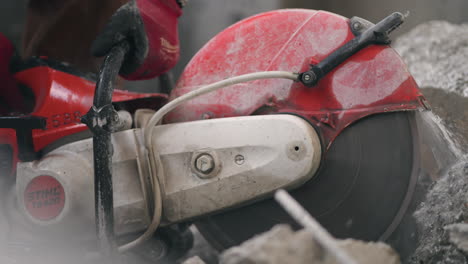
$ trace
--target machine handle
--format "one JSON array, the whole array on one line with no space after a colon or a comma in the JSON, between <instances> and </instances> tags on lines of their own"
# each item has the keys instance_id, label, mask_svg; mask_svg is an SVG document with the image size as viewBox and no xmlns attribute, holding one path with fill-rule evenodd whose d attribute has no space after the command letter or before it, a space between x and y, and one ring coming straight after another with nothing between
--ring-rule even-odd
<instances>
[{"instance_id":1,"label":"machine handle","mask_svg":"<svg viewBox=\"0 0 468 264\"><path fill-rule=\"evenodd\" d=\"M388 45L391 41L389 37L389 34L404 22L405 16L401 13L395 12L384 19L375 25L372 26L362 33L339 48L319 63L316 65L312 65L309 71L304 72L299 75L299 80L306 86L311 87L316 85L320 79L321 79L327 74L345 61L350 57L362 49L372 44L384 45Z\"/></svg>"},{"instance_id":2,"label":"machine handle","mask_svg":"<svg viewBox=\"0 0 468 264\"><path fill-rule=\"evenodd\" d=\"M114 228L112 165L113 148L111 140L111 135L114 130L115 126L119 121L119 117L112 104L112 98L115 82L118 76L119 72L129 48L128 42L122 42L114 47L113 47L105 59L101 67L95 91L93 105L87 114L82 118L82 122L86 124L93 134L94 175L95 197L95 211L96 231L100 249L105 256L112 260L116 247Z\"/></svg>"}]
</instances>

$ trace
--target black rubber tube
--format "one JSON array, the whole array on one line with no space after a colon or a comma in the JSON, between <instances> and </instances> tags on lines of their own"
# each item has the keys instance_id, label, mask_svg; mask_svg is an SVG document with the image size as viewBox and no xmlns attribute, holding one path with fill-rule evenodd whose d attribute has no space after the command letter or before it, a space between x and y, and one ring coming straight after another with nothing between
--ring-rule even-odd
<instances>
[{"instance_id":1,"label":"black rubber tube","mask_svg":"<svg viewBox=\"0 0 468 264\"><path fill-rule=\"evenodd\" d=\"M105 111L104 115L99 114L95 116L94 121L99 120L98 125L98 129L92 129L93 137L94 171L95 197L95 213L96 229L100 250L102 254L112 259L113 254L116 250L116 245L114 231L113 194L112 171L112 162L113 148L111 140L111 132L118 116L111 116L114 111L109 111ZM129 48L128 43L124 42L114 47L106 57L101 67L97 84L94 96L94 103L93 108L99 112L106 107L110 107L113 110L112 103L112 97L115 83L126 54Z\"/></svg>"}]
</instances>

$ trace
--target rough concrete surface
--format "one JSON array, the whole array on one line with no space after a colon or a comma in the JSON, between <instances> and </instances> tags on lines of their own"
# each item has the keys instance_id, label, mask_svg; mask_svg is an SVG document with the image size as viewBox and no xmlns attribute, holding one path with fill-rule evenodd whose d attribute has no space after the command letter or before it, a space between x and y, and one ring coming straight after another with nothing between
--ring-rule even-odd
<instances>
[{"instance_id":1,"label":"rough concrete surface","mask_svg":"<svg viewBox=\"0 0 468 264\"><path fill-rule=\"evenodd\" d=\"M447 226L444 228L449 231L449 235L450 241L454 244L461 250L468 254L468 224L455 224Z\"/></svg>"},{"instance_id":2,"label":"rough concrete surface","mask_svg":"<svg viewBox=\"0 0 468 264\"><path fill-rule=\"evenodd\" d=\"M462 162L452 167L448 173L437 182L433 186L427 195L426 200L418 209L414 215L417 222L417 231L420 235L419 240L419 245L414 253L409 260L409 263L468 263L468 258L449 241L448 232L444 227L447 225L461 222L468 221L468 209L467 204L468 184L467 177L468 169L465 162Z\"/></svg>"},{"instance_id":3,"label":"rough concrete surface","mask_svg":"<svg viewBox=\"0 0 468 264\"><path fill-rule=\"evenodd\" d=\"M232 248L221 254L220 263L225 264L281 264L285 263L306 264L333 264L337 263L334 258L330 255L319 245L314 241L313 236L309 231L301 230L296 232L286 225L278 225L268 232L257 236L237 247ZM337 240L338 245L348 253L357 263L364 264L378 263L385 264L395 264L400 263L399 257L394 250L385 244L381 243L369 243L348 239L346 240Z\"/></svg>"},{"instance_id":4,"label":"rough concrete surface","mask_svg":"<svg viewBox=\"0 0 468 264\"><path fill-rule=\"evenodd\" d=\"M468 53L468 24L455 25L444 21L432 21L419 25L406 34L402 36L395 42L394 47L402 56L407 64L409 69L421 87L429 87L442 88L448 91L454 91L464 96L468 96L468 65L467 61Z\"/></svg>"},{"instance_id":5,"label":"rough concrete surface","mask_svg":"<svg viewBox=\"0 0 468 264\"><path fill-rule=\"evenodd\" d=\"M197 256L193 256L195 257L192 257L183 262L183 264L206 264L202 259Z\"/></svg>"},{"instance_id":6,"label":"rough concrete surface","mask_svg":"<svg viewBox=\"0 0 468 264\"><path fill-rule=\"evenodd\" d=\"M319 259L323 258L322 250L314 241L311 235L305 231L294 232L289 226L283 225L274 227L271 231L259 235L237 247L234 247L221 254L220 263L225 264L253 263L264 264L297 263L314 263L315 259Z\"/></svg>"},{"instance_id":7,"label":"rough concrete surface","mask_svg":"<svg viewBox=\"0 0 468 264\"><path fill-rule=\"evenodd\" d=\"M432 107L432 111L441 119L443 124L451 133L455 142L463 153L468 153L468 97L464 97L457 93L438 88L423 88L422 91ZM468 54L466 54L466 60L468 63Z\"/></svg>"},{"instance_id":8,"label":"rough concrete surface","mask_svg":"<svg viewBox=\"0 0 468 264\"><path fill-rule=\"evenodd\" d=\"M419 235L419 244L416 250L409 260L409 263L468 263L468 255L456 247L468 242L461 236L457 236L453 223L468 222L468 158L466 154L468 149L468 24L456 25L443 21L432 21L420 25L398 39L394 46L402 56L432 107L434 113L438 116L435 121L440 122L441 127L445 126L448 130L445 136L449 137L454 136L449 141L453 140L457 159L455 163L444 171L440 171L439 180L432 185L427 194L425 200L415 212L416 228Z\"/></svg>"},{"instance_id":9,"label":"rough concrete surface","mask_svg":"<svg viewBox=\"0 0 468 264\"><path fill-rule=\"evenodd\" d=\"M378 263L387 264L395 264L400 263L400 258L396 252L389 246L381 242L374 243L361 241L350 239L340 240L338 242L339 246L345 250L357 263L364 264ZM336 263L332 260L329 262L324 263Z\"/></svg>"}]
</instances>

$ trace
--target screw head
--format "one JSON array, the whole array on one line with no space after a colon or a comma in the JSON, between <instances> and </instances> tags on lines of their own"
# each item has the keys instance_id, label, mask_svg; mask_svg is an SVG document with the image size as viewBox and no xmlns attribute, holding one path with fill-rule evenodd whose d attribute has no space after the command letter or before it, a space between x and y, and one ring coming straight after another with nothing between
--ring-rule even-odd
<instances>
[{"instance_id":1,"label":"screw head","mask_svg":"<svg viewBox=\"0 0 468 264\"><path fill-rule=\"evenodd\" d=\"M242 165L245 161L245 157L241 155L237 155L235 158L235 163L238 165Z\"/></svg>"},{"instance_id":2,"label":"screw head","mask_svg":"<svg viewBox=\"0 0 468 264\"><path fill-rule=\"evenodd\" d=\"M354 30L360 30L361 28L361 23L357 22L354 22L352 26Z\"/></svg>"},{"instance_id":3,"label":"screw head","mask_svg":"<svg viewBox=\"0 0 468 264\"><path fill-rule=\"evenodd\" d=\"M307 86L310 86L314 84L316 80L316 76L314 72L310 71L306 72L304 72L300 78L301 78L301 82Z\"/></svg>"},{"instance_id":4,"label":"screw head","mask_svg":"<svg viewBox=\"0 0 468 264\"><path fill-rule=\"evenodd\" d=\"M207 174L211 173L214 169L215 167L215 163L214 159L211 155L207 154L202 154L196 158L195 163L195 167L200 173Z\"/></svg>"}]
</instances>

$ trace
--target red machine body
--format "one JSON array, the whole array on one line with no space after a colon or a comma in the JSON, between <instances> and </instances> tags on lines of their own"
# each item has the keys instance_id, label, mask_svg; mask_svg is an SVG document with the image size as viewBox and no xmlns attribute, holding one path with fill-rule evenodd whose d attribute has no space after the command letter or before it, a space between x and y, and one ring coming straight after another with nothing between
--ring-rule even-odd
<instances>
[{"instance_id":1,"label":"red machine body","mask_svg":"<svg viewBox=\"0 0 468 264\"><path fill-rule=\"evenodd\" d=\"M82 124L80 120L82 115L86 114L92 105L94 93L95 83L80 77L47 67L34 67L34 68L20 72L15 77L19 82L26 85L32 89L36 98L36 105L32 115L45 117L47 121L47 128L44 130L33 130L34 146L35 150L39 151L49 144L65 136L80 132L87 129L86 125ZM166 97L160 94L141 94L120 90L116 90L113 97L113 102L120 102L144 98L155 97L159 99Z\"/></svg>"},{"instance_id":2,"label":"red machine body","mask_svg":"<svg viewBox=\"0 0 468 264\"><path fill-rule=\"evenodd\" d=\"M339 133L346 127L357 120L373 114L394 111L412 110L424 107L424 99L418 88L399 55L388 46L373 45L360 51L327 75L316 86L311 88L288 80L262 80L237 85L199 97L181 106L168 116L166 122L180 122L200 119L276 113L293 113L305 118L318 128L327 149ZM323 11L293 9L268 12L242 21L224 30L202 48L187 66L171 96L172 99L208 84L238 75L262 71L283 71L302 72L307 70L311 64L316 64L341 46L355 37L350 27L348 19L338 15Z\"/></svg>"},{"instance_id":3,"label":"red machine body","mask_svg":"<svg viewBox=\"0 0 468 264\"><path fill-rule=\"evenodd\" d=\"M336 136L346 127L357 120L373 114L394 111L412 110L425 107L424 98L398 54L391 47L374 45L360 51L326 76L314 87L310 88L288 80L262 80L237 85L199 97L179 107L167 117L166 122L179 122L210 118L240 116L256 114L291 113L304 117L317 127L325 144L328 148ZM298 10L279 10L261 14L235 24L216 36L200 50L187 66L171 96L174 98L205 85L230 77L253 72L279 70L301 72L307 70L311 64L316 64L354 37L347 18L323 11ZM40 65L18 72L15 76L18 82L27 86L34 92L36 104L31 115L47 118L46 130L33 129L33 145L36 152L64 137L86 130L86 126L80 123L81 116L87 112L92 104L95 83L82 77L44 65ZM116 90L113 101L118 102L147 98L151 105L160 107L166 96L159 94L140 94ZM0 144L10 144L15 157L18 153L15 132L11 129L0 129ZM270 27L274 24L280 27Z\"/></svg>"},{"instance_id":4,"label":"red machine body","mask_svg":"<svg viewBox=\"0 0 468 264\"><path fill-rule=\"evenodd\" d=\"M87 126L81 122L81 117L88 112L92 105L95 87L95 82L88 79L75 73L73 74L68 72L61 66L62 69L56 69L52 66L41 63L30 68L17 72L14 77L21 84L26 86L31 89L35 97L35 104L33 112L28 115L46 118L46 129L33 129L32 134L32 141L35 152L39 153L48 146L68 136L87 130ZM142 94L130 92L122 90L115 90L113 98L113 102L121 106L116 108L124 109L132 112L137 109L147 107L158 108L166 102L167 96L163 94ZM15 169L15 165L18 161L18 144L15 130L6 128L0 129L0 145L9 145L13 156L13 161L12 174Z\"/></svg>"}]
</instances>

